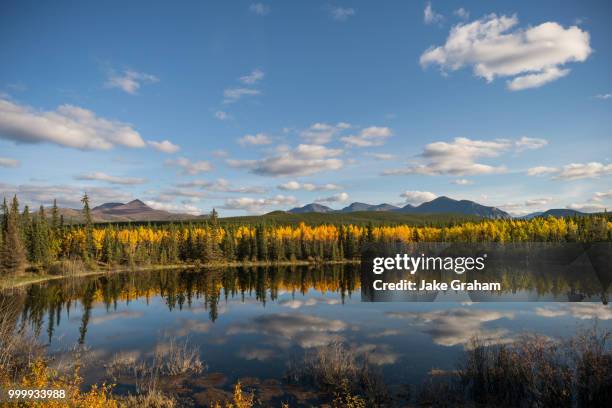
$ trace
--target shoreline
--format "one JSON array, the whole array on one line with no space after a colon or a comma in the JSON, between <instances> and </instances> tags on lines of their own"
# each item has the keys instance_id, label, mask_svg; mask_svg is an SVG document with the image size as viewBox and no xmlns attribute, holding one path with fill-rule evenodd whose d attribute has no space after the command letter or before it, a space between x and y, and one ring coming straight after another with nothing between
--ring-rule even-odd
<instances>
[{"instance_id":1,"label":"shoreline","mask_svg":"<svg viewBox=\"0 0 612 408\"><path fill-rule=\"evenodd\" d=\"M210 264L199 264L195 263L183 264L157 265L137 266L129 267L103 268L92 270L84 270L78 273L53 275L55 274L26 272L22 275L14 276L0 277L0 291L21 288L33 284L62 279L77 278L97 275L123 273L130 272L142 272L168 269L169 270L179 270L195 268L205 269L216 268L249 267L274 266L297 266L320 265L349 264L356 264L361 262L358 258L354 260L326 261L322 262L302 261L247 261L243 262L239 261L225 262Z\"/></svg>"}]
</instances>

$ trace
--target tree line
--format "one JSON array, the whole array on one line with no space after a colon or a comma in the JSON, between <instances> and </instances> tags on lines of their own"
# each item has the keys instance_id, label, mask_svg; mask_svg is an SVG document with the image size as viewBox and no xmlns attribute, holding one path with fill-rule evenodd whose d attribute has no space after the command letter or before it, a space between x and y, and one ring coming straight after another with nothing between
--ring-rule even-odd
<instances>
[{"instance_id":1,"label":"tree line","mask_svg":"<svg viewBox=\"0 0 612 408\"><path fill-rule=\"evenodd\" d=\"M364 245L377 242L588 242L612 240L612 222L607 214L582 217L486 220L441 226L383 225L307 225L303 223L296 226L269 224L220 225L216 210L203 222L179 222L160 225L137 225L93 224L88 197L82 197L84 221L81 225L66 225L55 202L49 210L42 206L33 214L26 205L21 211L16 195L9 203L5 199L2 205L0 244L0 272L5 275L23 272L27 267L44 270L61 261L81 261L92 267L99 265L163 265L185 263L213 264L226 262L339 261L358 259Z\"/></svg>"}]
</instances>

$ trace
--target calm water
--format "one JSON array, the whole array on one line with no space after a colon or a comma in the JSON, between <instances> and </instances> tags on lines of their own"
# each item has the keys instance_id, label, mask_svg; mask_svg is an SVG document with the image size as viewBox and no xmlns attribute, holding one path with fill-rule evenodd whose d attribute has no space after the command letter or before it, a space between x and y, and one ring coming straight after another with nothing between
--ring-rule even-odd
<instances>
[{"instance_id":1,"label":"calm water","mask_svg":"<svg viewBox=\"0 0 612 408\"><path fill-rule=\"evenodd\" d=\"M553 337L570 336L582 328L591 327L596 319L601 328L612 329L612 308L600 302L561 303L547 302L494 302L472 303L465 293L439 293L434 302L361 302L360 272L358 266L350 265L315 267L264 268L188 271L137 272L51 282L31 286L20 298L20 322L36 332L41 342L48 345L48 353L59 356L78 342L87 346L94 357L85 377L89 381L100 381L105 373L101 365L117 352L128 353L145 358L171 337L186 338L198 347L210 373L222 373L226 389L238 378L282 379L289 360L300 356L309 348L325 345L334 340L341 340L356 350L369 352L370 360L380 367L388 384L419 383L431 368L453 369L470 339L476 335L495 343L508 342L525 332L534 332ZM570 291L563 283L538 281L537 288L518 287L505 293L504 298L545 299Z\"/></svg>"}]
</instances>

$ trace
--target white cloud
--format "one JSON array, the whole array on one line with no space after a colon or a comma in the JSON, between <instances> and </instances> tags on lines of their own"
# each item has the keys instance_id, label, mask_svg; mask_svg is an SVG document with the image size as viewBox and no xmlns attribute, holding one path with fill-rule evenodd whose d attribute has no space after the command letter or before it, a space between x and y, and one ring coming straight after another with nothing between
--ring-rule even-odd
<instances>
[{"instance_id":1,"label":"white cloud","mask_svg":"<svg viewBox=\"0 0 612 408\"><path fill-rule=\"evenodd\" d=\"M238 143L242 146L246 146L267 145L272 143L272 141L266 134L262 133L258 133L255 135L248 134L239 139L238 138Z\"/></svg>"},{"instance_id":2,"label":"white cloud","mask_svg":"<svg viewBox=\"0 0 612 408\"><path fill-rule=\"evenodd\" d=\"M299 182L295 181L289 181L276 187L281 190L286 190L293 191L298 190L302 188L302 186Z\"/></svg>"},{"instance_id":3,"label":"white cloud","mask_svg":"<svg viewBox=\"0 0 612 408\"><path fill-rule=\"evenodd\" d=\"M464 345L466 348L475 335L486 344L498 344L512 341L507 329L485 327L486 324L505 318L513 318L514 314L510 312L484 310L460 308L423 312L386 312L387 316L394 318L404 318L413 320L423 331L431 336L434 343L444 346Z\"/></svg>"},{"instance_id":4,"label":"white cloud","mask_svg":"<svg viewBox=\"0 0 612 408\"><path fill-rule=\"evenodd\" d=\"M458 179L454 180L450 183L457 185L469 185L473 184L473 181L466 179Z\"/></svg>"},{"instance_id":5,"label":"white cloud","mask_svg":"<svg viewBox=\"0 0 612 408\"><path fill-rule=\"evenodd\" d=\"M95 172L91 173L83 174L75 176L75 179L79 180L98 181L102 181L107 182L111 184L126 185L135 185L142 184L146 183L146 179L141 178L112 176L107 174L103 172Z\"/></svg>"},{"instance_id":6,"label":"white cloud","mask_svg":"<svg viewBox=\"0 0 612 408\"><path fill-rule=\"evenodd\" d=\"M318 122L313 124L307 129L300 132L300 137L310 144L326 144L332 141L335 136L342 131L351 127L351 125L344 122L340 122L335 125L331 125L326 123L320 123Z\"/></svg>"},{"instance_id":7,"label":"white cloud","mask_svg":"<svg viewBox=\"0 0 612 408\"><path fill-rule=\"evenodd\" d=\"M219 158L223 158L228 156L228 152L224 150L216 150L212 152L212 154L213 156Z\"/></svg>"},{"instance_id":8,"label":"white cloud","mask_svg":"<svg viewBox=\"0 0 612 408\"><path fill-rule=\"evenodd\" d=\"M556 67L551 67L545 69L538 73L532 74L526 74L507 81L507 88L512 91L515 91L533 88L537 88L568 75L570 73L570 69L560 69Z\"/></svg>"},{"instance_id":9,"label":"white cloud","mask_svg":"<svg viewBox=\"0 0 612 408\"><path fill-rule=\"evenodd\" d=\"M141 85L147 83L155 83L160 81L156 76L149 74L130 70L126 70L119 74L112 72L109 77L106 83L107 87L120 89L127 93L134 95L136 94Z\"/></svg>"},{"instance_id":10,"label":"white cloud","mask_svg":"<svg viewBox=\"0 0 612 408\"><path fill-rule=\"evenodd\" d=\"M276 209L280 207L292 206L297 204L297 200L294 196L275 195L277 196L266 198L253 198L249 197L231 198L226 200L222 208L236 210L245 210L254 213L259 213L270 207L274 207Z\"/></svg>"},{"instance_id":11,"label":"white cloud","mask_svg":"<svg viewBox=\"0 0 612 408\"><path fill-rule=\"evenodd\" d=\"M342 192L328 197L320 198L316 199L315 202L320 203L328 203L345 202L349 199L349 195L345 192Z\"/></svg>"},{"instance_id":12,"label":"white cloud","mask_svg":"<svg viewBox=\"0 0 612 408\"><path fill-rule=\"evenodd\" d=\"M530 176L537 176L550 174L555 173L559 171L559 169L554 167L540 166L535 166L537 167L529 168L526 173Z\"/></svg>"},{"instance_id":13,"label":"white cloud","mask_svg":"<svg viewBox=\"0 0 612 408\"><path fill-rule=\"evenodd\" d=\"M173 188L171 189L166 189L159 192L151 201L155 201L167 203L172 202L177 198L185 198L192 202L196 202L207 195L207 193L203 191L180 188ZM148 194L154 194L154 191L149 191Z\"/></svg>"},{"instance_id":14,"label":"white cloud","mask_svg":"<svg viewBox=\"0 0 612 408\"><path fill-rule=\"evenodd\" d=\"M399 195L404 198L406 202L413 205L417 205L434 200L438 196L432 192L422 191L406 191Z\"/></svg>"},{"instance_id":15,"label":"white cloud","mask_svg":"<svg viewBox=\"0 0 612 408\"><path fill-rule=\"evenodd\" d=\"M369 152L365 154L378 160L386 161L395 159L396 157L395 155L387 153L371 153Z\"/></svg>"},{"instance_id":16,"label":"white cloud","mask_svg":"<svg viewBox=\"0 0 612 408\"><path fill-rule=\"evenodd\" d=\"M10 158L2 157L0 157L0 167L11 168L17 167L21 164L20 163L18 160Z\"/></svg>"},{"instance_id":17,"label":"white cloud","mask_svg":"<svg viewBox=\"0 0 612 408\"><path fill-rule=\"evenodd\" d=\"M256 347L250 348L246 348L242 347L237 355L239 358L247 360L266 361L280 357L276 350L260 348Z\"/></svg>"},{"instance_id":18,"label":"white cloud","mask_svg":"<svg viewBox=\"0 0 612 408\"><path fill-rule=\"evenodd\" d=\"M517 141L515 142L516 148L517 146L518 151L527 150L533 150L541 148L547 145L548 143L547 139L537 138L522 137Z\"/></svg>"},{"instance_id":19,"label":"white cloud","mask_svg":"<svg viewBox=\"0 0 612 408\"><path fill-rule=\"evenodd\" d=\"M215 118L216 118L220 120L227 120L231 118L231 116L226 112L221 110L219 110L214 113Z\"/></svg>"},{"instance_id":20,"label":"white cloud","mask_svg":"<svg viewBox=\"0 0 612 408\"><path fill-rule=\"evenodd\" d=\"M593 196L591 200L594 201L600 201L610 199L612 199L612 190L610 190L606 192L596 192Z\"/></svg>"},{"instance_id":21,"label":"white cloud","mask_svg":"<svg viewBox=\"0 0 612 408\"><path fill-rule=\"evenodd\" d=\"M160 202L151 200L144 201L146 205L156 210L160 210L175 213L184 213L192 215L199 215L203 212L199 208L193 205L181 203L181 204L170 203Z\"/></svg>"},{"instance_id":22,"label":"white cloud","mask_svg":"<svg viewBox=\"0 0 612 408\"><path fill-rule=\"evenodd\" d=\"M144 312L140 311L131 311L125 310L127 311L120 311L112 312L94 317L89 320L89 323L96 325L102 324L116 319L139 318L141 318L144 316Z\"/></svg>"},{"instance_id":23,"label":"white cloud","mask_svg":"<svg viewBox=\"0 0 612 408\"><path fill-rule=\"evenodd\" d=\"M469 19L470 15L470 12L463 8L459 8L459 9L454 10L453 14L458 17L465 20Z\"/></svg>"},{"instance_id":24,"label":"white cloud","mask_svg":"<svg viewBox=\"0 0 612 408\"><path fill-rule=\"evenodd\" d=\"M304 301L296 299L286 299L279 302L278 303L279 306L285 307L293 309L297 309L301 308L305 306L315 306L318 302L319 301L315 298L311 297Z\"/></svg>"},{"instance_id":25,"label":"white cloud","mask_svg":"<svg viewBox=\"0 0 612 408\"><path fill-rule=\"evenodd\" d=\"M421 157L426 159L427 163L411 166L405 168L388 170L383 172L383 175L400 175L407 174L440 175L446 174L459 176L466 175L492 174L504 172L506 167L500 166L493 166L474 162L477 159L483 157L497 157L503 152L509 150L512 145L509 141L505 140L484 141L461 138L455 138L453 142L436 142L426 145Z\"/></svg>"},{"instance_id":26,"label":"white cloud","mask_svg":"<svg viewBox=\"0 0 612 408\"><path fill-rule=\"evenodd\" d=\"M602 320L612 320L612 309L607 305L595 303L574 303L567 305L560 305L554 308L550 307L540 307L535 309L535 314L542 317L557 317L570 315L578 319L587 320L593 319Z\"/></svg>"},{"instance_id":27,"label":"white cloud","mask_svg":"<svg viewBox=\"0 0 612 408\"><path fill-rule=\"evenodd\" d=\"M574 180L586 178L597 178L603 176L612 174L612 164L605 165L598 162L583 163L585 164L577 163L572 163L563 167L555 177L557 179Z\"/></svg>"},{"instance_id":28,"label":"white cloud","mask_svg":"<svg viewBox=\"0 0 612 408\"><path fill-rule=\"evenodd\" d=\"M262 3L252 3L249 8L250 11L255 14L260 16L264 16L269 14L271 10L269 6Z\"/></svg>"},{"instance_id":29,"label":"white cloud","mask_svg":"<svg viewBox=\"0 0 612 408\"><path fill-rule=\"evenodd\" d=\"M546 205L548 204L553 200L552 197L541 197L543 198L539 198L529 199L525 201L524 205L529 207Z\"/></svg>"},{"instance_id":30,"label":"white cloud","mask_svg":"<svg viewBox=\"0 0 612 408\"><path fill-rule=\"evenodd\" d=\"M300 183L296 181L291 181L277 186L278 189L282 190L293 191L297 190L314 191L322 191L337 190L342 187L335 184L330 183L324 184L304 183Z\"/></svg>"},{"instance_id":31,"label":"white cloud","mask_svg":"<svg viewBox=\"0 0 612 408\"><path fill-rule=\"evenodd\" d=\"M170 154L178 152L180 150L180 146L176 145L171 142L167 140L164 140L159 142L155 141L148 141L147 143L151 146L156 150L166 153Z\"/></svg>"},{"instance_id":32,"label":"white cloud","mask_svg":"<svg viewBox=\"0 0 612 408\"><path fill-rule=\"evenodd\" d=\"M354 16L357 12L352 8L346 8L334 6L329 6L328 9L330 15L334 20L339 21L345 21L350 17Z\"/></svg>"},{"instance_id":33,"label":"white cloud","mask_svg":"<svg viewBox=\"0 0 612 408\"><path fill-rule=\"evenodd\" d=\"M587 178L597 178L612 174L612 164L605 164L597 162L590 162L588 163L573 163L566 165L561 168L539 166L528 169L527 174L531 176L550 175L554 175L553 179L562 180L575 180Z\"/></svg>"},{"instance_id":34,"label":"white cloud","mask_svg":"<svg viewBox=\"0 0 612 408\"><path fill-rule=\"evenodd\" d=\"M135 148L145 147L145 143L138 132L133 129L130 125L116 121L98 117L92 111L72 105L60 105L56 111L39 111L27 106L0 99L0 137L20 143L39 143L46 142L68 147L84 150L106 150L118 145Z\"/></svg>"},{"instance_id":35,"label":"white cloud","mask_svg":"<svg viewBox=\"0 0 612 408\"><path fill-rule=\"evenodd\" d=\"M343 161L336 157L342 154L342 150L338 149L331 149L318 145L300 144L294 149L281 150L277 155L257 160L236 160L228 159L227 162L232 167L249 169L256 174L270 176L302 176L309 175L324 171L337 170L343 167Z\"/></svg>"},{"instance_id":36,"label":"white cloud","mask_svg":"<svg viewBox=\"0 0 612 408\"><path fill-rule=\"evenodd\" d=\"M304 348L323 346L335 340L338 340L338 334L348 328L347 324L341 320L334 320L308 314L294 313L275 313L258 316L245 323L236 323L228 327L226 335L230 336L243 333L253 333L266 336L271 340L278 342L283 342L278 344L286 347L290 346L292 342Z\"/></svg>"},{"instance_id":37,"label":"white cloud","mask_svg":"<svg viewBox=\"0 0 612 408\"><path fill-rule=\"evenodd\" d=\"M213 166L207 161L197 161L193 162L187 158L181 157L181 158L170 160L166 160L166 165L172 165L177 166L182 168L184 173L187 174L194 175L199 173L211 171Z\"/></svg>"},{"instance_id":38,"label":"white cloud","mask_svg":"<svg viewBox=\"0 0 612 408\"><path fill-rule=\"evenodd\" d=\"M595 95L595 98L605 100L612 98L612 93L604 93L606 94L601 94Z\"/></svg>"},{"instance_id":39,"label":"white cloud","mask_svg":"<svg viewBox=\"0 0 612 408\"><path fill-rule=\"evenodd\" d=\"M424 22L425 24L429 24L440 23L444 21L444 16L440 14L435 12L432 7L431 2L427 2L426 6L424 10Z\"/></svg>"},{"instance_id":40,"label":"white cloud","mask_svg":"<svg viewBox=\"0 0 612 408\"><path fill-rule=\"evenodd\" d=\"M553 197L542 197L538 198L528 199L522 202L518 203L507 203L497 206L498 207L517 216L524 215L531 213L538 209L543 210L553 201Z\"/></svg>"},{"instance_id":41,"label":"white cloud","mask_svg":"<svg viewBox=\"0 0 612 408\"><path fill-rule=\"evenodd\" d=\"M370 147L383 145L386 139L392 135L391 129L387 127L382 127L372 126L361 130L357 135L346 136L341 138L347 147Z\"/></svg>"},{"instance_id":42,"label":"white cloud","mask_svg":"<svg viewBox=\"0 0 612 408\"><path fill-rule=\"evenodd\" d=\"M178 187L185 188L200 188L206 190L215 192L232 193L255 194L261 194L267 192L266 187L256 186L241 187L232 185L228 180L220 178L215 181L199 180L195 180L188 182L178 184Z\"/></svg>"},{"instance_id":43,"label":"white cloud","mask_svg":"<svg viewBox=\"0 0 612 408\"><path fill-rule=\"evenodd\" d=\"M515 77L508 82L509 90L516 90L537 87L566 75L570 71L560 67L570 62L584 62L592 52L589 33L576 26L566 28L555 22L546 22L536 26L523 29L517 28L511 31L518 23L518 19L515 15L510 17L491 14L479 20L454 26L450 32L445 45L430 48L421 55L420 62L423 67L436 63L444 70L454 71L466 66L472 66L474 74L491 82L497 77Z\"/></svg>"},{"instance_id":44,"label":"white cloud","mask_svg":"<svg viewBox=\"0 0 612 408\"><path fill-rule=\"evenodd\" d=\"M264 78L264 72L258 69L254 69L251 73L246 75L239 78L240 82L244 83L245 84L251 85L256 83Z\"/></svg>"},{"instance_id":45,"label":"white cloud","mask_svg":"<svg viewBox=\"0 0 612 408\"><path fill-rule=\"evenodd\" d=\"M567 205L567 207L566 208L579 211L586 212L601 212L605 210L606 206L600 204L590 203L574 203Z\"/></svg>"},{"instance_id":46,"label":"white cloud","mask_svg":"<svg viewBox=\"0 0 612 408\"><path fill-rule=\"evenodd\" d=\"M256 89L246 88L228 88L224 90L224 103L228 104L236 102L242 98L246 96L250 96L259 95L260 91Z\"/></svg>"},{"instance_id":47,"label":"white cloud","mask_svg":"<svg viewBox=\"0 0 612 408\"><path fill-rule=\"evenodd\" d=\"M108 202L125 202L130 201L133 197L129 194L117 188L67 185L21 184L23 185L13 185L0 182L0 197L10 197L16 194L20 200L21 204L28 203L34 206L42 204L47 205L51 205L56 198L59 206L78 208L82 206L80 199L86 191L90 198L92 206Z\"/></svg>"}]
</instances>

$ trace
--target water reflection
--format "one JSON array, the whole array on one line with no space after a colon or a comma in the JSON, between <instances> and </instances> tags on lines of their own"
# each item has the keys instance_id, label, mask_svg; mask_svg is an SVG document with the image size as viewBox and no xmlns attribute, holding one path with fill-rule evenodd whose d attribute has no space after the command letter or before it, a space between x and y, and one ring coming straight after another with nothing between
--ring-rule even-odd
<instances>
[{"instance_id":1,"label":"water reflection","mask_svg":"<svg viewBox=\"0 0 612 408\"><path fill-rule=\"evenodd\" d=\"M239 298L242 302L252 299L265 306L268 301L276 301L280 293L306 294L311 288L322 293L329 292L338 294L340 298L310 298L305 301L290 299L283 300L278 304L293 309L314 305L320 302L331 304L343 303L359 286L358 269L352 266L333 265L325 268L293 267L273 268L234 268L219 270L154 271L134 273L112 274L92 278L70 279L29 286L22 310L22 322L28 322L38 336L45 319L47 324L48 341L51 342L55 326L60 323L63 309L69 318L71 308L79 302L82 309L79 343L83 344L90 324L100 324L109 320L142 317L142 312L126 311L116 312L119 301L128 305L134 301L143 301L147 303L153 298L158 297L163 300L169 311L186 308L196 311L195 302L208 313L209 318L213 323L218 318L222 301ZM108 314L91 319L91 310L94 305L103 305Z\"/></svg>"},{"instance_id":2,"label":"water reflection","mask_svg":"<svg viewBox=\"0 0 612 408\"><path fill-rule=\"evenodd\" d=\"M363 300L379 302L384 301L400 301L423 302L458 300L485 302L528 301L569 302L598 301L606 305L612 290L612 243L605 242L588 244L573 243L424 243L388 242L371 245L365 249L361 265L361 294ZM451 282L470 284L474 282L499 284L502 290L489 290L442 291L421 288L422 281L444 283L452 287ZM375 260L399 257L404 254L423 262L413 271L410 263L392 262L390 267L385 267L383 275L373 273ZM382 283L413 282L418 290L374 290L375 281L378 289L382 288ZM483 268L452 270L452 264L459 259L462 265L468 257L472 260L479 259L483 261ZM430 269L423 265L433 265ZM448 261L450 270L446 265Z\"/></svg>"},{"instance_id":3,"label":"water reflection","mask_svg":"<svg viewBox=\"0 0 612 408\"><path fill-rule=\"evenodd\" d=\"M453 369L458 358L475 335L485 342L498 344L511 342L525 332L537 332L550 337L568 336L595 320L606 329L612 327L611 307L596 303L475 303L467 296L453 292L436 294L437 299L454 299L453 303L361 302L361 270L357 265L328 265L323 267L235 268L216 270L158 271L116 274L49 282L32 286L18 294L2 294L19 299L14 311L16 325L29 326L42 341L48 342L50 353L59 353L73 343L85 344L96 353L98 366L116 354L150 356L171 338L187 338L198 346L211 373L222 373L228 384L241 377L282 378L290 357L339 340L358 353L366 353L372 363L380 367L389 383L419 382L423 375L433 368ZM564 293L576 282L561 275L540 274L535 276L517 271L495 269L497 276L506 283L503 296L523 296L524 291L531 291L546 299L553 298L555 293ZM99 367L90 381L98 381L103 370Z\"/></svg>"}]
</instances>

